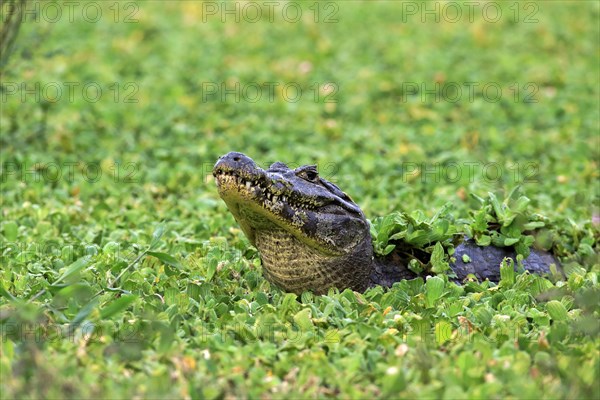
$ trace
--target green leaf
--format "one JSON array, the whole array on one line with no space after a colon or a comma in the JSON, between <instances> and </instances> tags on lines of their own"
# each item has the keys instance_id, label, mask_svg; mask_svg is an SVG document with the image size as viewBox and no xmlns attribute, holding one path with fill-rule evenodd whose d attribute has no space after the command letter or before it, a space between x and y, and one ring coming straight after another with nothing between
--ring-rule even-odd
<instances>
[{"instance_id":1,"label":"green leaf","mask_svg":"<svg viewBox=\"0 0 600 400\"><path fill-rule=\"evenodd\" d=\"M498 247L504 247L504 243L505 237L504 235L500 234L496 231L492 231L491 234L491 244Z\"/></svg>"},{"instance_id":2,"label":"green leaf","mask_svg":"<svg viewBox=\"0 0 600 400\"><path fill-rule=\"evenodd\" d=\"M525 259L530 255L530 248L526 241L522 240L517 243L514 247L516 252L520 255Z\"/></svg>"},{"instance_id":3,"label":"green leaf","mask_svg":"<svg viewBox=\"0 0 600 400\"><path fill-rule=\"evenodd\" d=\"M442 273L450 269L449 263L445 259L445 255L443 247L440 242L437 242L434 247L433 253L432 253L430 262L432 266L431 270L435 273Z\"/></svg>"},{"instance_id":4,"label":"green leaf","mask_svg":"<svg viewBox=\"0 0 600 400\"><path fill-rule=\"evenodd\" d=\"M294 322L298 325L302 332L307 332L313 330L313 323L311 317L311 311L309 308L305 308L296 313L293 318Z\"/></svg>"},{"instance_id":5,"label":"green leaf","mask_svg":"<svg viewBox=\"0 0 600 400\"><path fill-rule=\"evenodd\" d=\"M483 235L481 236L476 238L476 241L477 245L482 246L489 246L491 243L491 237L487 235Z\"/></svg>"},{"instance_id":6,"label":"green leaf","mask_svg":"<svg viewBox=\"0 0 600 400\"><path fill-rule=\"evenodd\" d=\"M80 258L71 264L59 278L55 280L51 287L58 287L57 285L63 281L66 280L78 272L89 264L91 260L91 256L85 256Z\"/></svg>"},{"instance_id":7,"label":"green leaf","mask_svg":"<svg viewBox=\"0 0 600 400\"><path fill-rule=\"evenodd\" d=\"M430 223L433 223L438 220L445 216L454 208L454 204L451 202L446 202L435 215L431 218Z\"/></svg>"},{"instance_id":8,"label":"green leaf","mask_svg":"<svg viewBox=\"0 0 600 400\"><path fill-rule=\"evenodd\" d=\"M435 324L435 338L438 345L441 345L451 339L453 329L452 324L447 321L442 320Z\"/></svg>"},{"instance_id":9,"label":"green leaf","mask_svg":"<svg viewBox=\"0 0 600 400\"><path fill-rule=\"evenodd\" d=\"M501 224L504 220L505 215L505 211L503 207L496 197L493 193L489 192L488 194L489 200L493 208L495 214L498 220Z\"/></svg>"},{"instance_id":10,"label":"green leaf","mask_svg":"<svg viewBox=\"0 0 600 400\"><path fill-rule=\"evenodd\" d=\"M187 293L190 298L194 300L199 301L201 296L201 288L200 286L193 283L188 283L187 289ZM261 291L256 295L264 295Z\"/></svg>"},{"instance_id":11,"label":"green leaf","mask_svg":"<svg viewBox=\"0 0 600 400\"><path fill-rule=\"evenodd\" d=\"M521 236L521 228L516 224L512 224L510 225L501 227L500 232L504 235L510 238L515 238L518 240Z\"/></svg>"},{"instance_id":12,"label":"green leaf","mask_svg":"<svg viewBox=\"0 0 600 400\"><path fill-rule=\"evenodd\" d=\"M18 300L18 299L5 289L2 283L0 281L0 295L4 297L13 302L19 301Z\"/></svg>"},{"instance_id":13,"label":"green leaf","mask_svg":"<svg viewBox=\"0 0 600 400\"><path fill-rule=\"evenodd\" d=\"M101 309L100 312L100 319L107 319L120 312L126 309L131 303L137 299L137 296L133 295L127 296L121 296L116 300L112 302L108 306Z\"/></svg>"},{"instance_id":14,"label":"green leaf","mask_svg":"<svg viewBox=\"0 0 600 400\"><path fill-rule=\"evenodd\" d=\"M519 213L524 213L526 210L530 202L530 199L525 196L521 196L512 206L511 208L514 212Z\"/></svg>"},{"instance_id":15,"label":"green leaf","mask_svg":"<svg viewBox=\"0 0 600 400\"><path fill-rule=\"evenodd\" d=\"M302 303L307 304L312 303L314 299L314 296L312 292L308 291L304 291L301 295L301 301Z\"/></svg>"},{"instance_id":16,"label":"green leaf","mask_svg":"<svg viewBox=\"0 0 600 400\"><path fill-rule=\"evenodd\" d=\"M95 309L98 302L98 298L95 298L81 308L71 322L69 326L69 332L72 334L79 326Z\"/></svg>"},{"instance_id":17,"label":"green leaf","mask_svg":"<svg viewBox=\"0 0 600 400\"><path fill-rule=\"evenodd\" d=\"M392 244L388 244L384 249L382 255L386 255L390 253L395 249L396 245Z\"/></svg>"},{"instance_id":18,"label":"green leaf","mask_svg":"<svg viewBox=\"0 0 600 400\"><path fill-rule=\"evenodd\" d=\"M471 227L476 233L482 233L486 231L487 229L487 214L484 209L482 209L474 215L474 218Z\"/></svg>"},{"instance_id":19,"label":"green leaf","mask_svg":"<svg viewBox=\"0 0 600 400\"><path fill-rule=\"evenodd\" d=\"M517 238L505 238L503 242L504 246L508 247L513 245L517 243L521 239Z\"/></svg>"},{"instance_id":20,"label":"green leaf","mask_svg":"<svg viewBox=\"0 0 600 400\"><path fill-rule=\"evenodd\" d=\"M0 354L2 354L2 358L3 358L2 362L8 363L3 365L12 365L14 358L15 351L14 350L14 345L12 340L7 340L7 336L5 336L3 332L2 342L1 340L0 345Z\"/></svg>"},{"instance_id":21,"label":"green leaf","mask_svg":"<svg viewBox=\"0 0 600 400\"><path fill-rule=\"evenodd\" d=\"M533 230L544 227L545 225L545 223L541 221L531 221L533 222L529 222L523 225L523 229L526 230Z\"/></svg>"},{"instance_id":22,"label":"green leaf","mask_svg":"<svg viewBox=\"0 0 600 400\"><path fill-rule=\"evenodd\" d=\"M504 258L500 265L500 275L501 277L500 282L505 283L509 285L513 285L515 283L515 279L514 260L510 258Z\"/></svg>"},{"instance_id":23,"label":"green leaf","mask_svg":"<svg viewBox=\"0 0 600 400\"><path fill-rule=\"evenodd\" d=\"M171 288L167 288L164 294L164 299L166 304L170 306L171 305L178 304L178 298L180 293L178 289L173 287L169 287Z\"/></svg>"},{"instance_id":24,"label":"green leaf","mask_svg":"<svg viewBox=\"0 0 600 400\"><path fill-rule=\"evenodd\" d=\"M150 246L151 249L156 247L159 243L165 231L165 223L161 222L157 227L154 232L153 232L151 241Z\"/></svg>"},{"instance_id":25,"label":"green leaf","mask_svg":"<svg viewBox=\"0 0 600 400\"><path fill-rule=\"evenodd\" d=\"M213 278L216 272L218 266L219 260L218 258L211 257L210 256L206 262L207 262L206 280L209 281Z\"/></svg>"},{"instance_id":26,"label":"green leaf","mask_svg":"<svg viewBox=\"0 0 600 400\"><path fill-rule=\"evenodd\" d=\"M469 193L469 197L476 201L479 205L481 207L485 204L485 200L481 197L473 193Z\"/></svg>"},{"instance_id":27,"label":"green leaf","mask_svg":"<svg viewBox=\"0 0 600 400\"><path fill-rule=\"evenodd\" d=\"M557 300L550 300L546 305L546 309L551 318L556 321L564 321L568 319L568 315L567 310L561 302Z\"/></svg>"},{"instance_id":28,"label":"green leaf","mask_svg":"<svg viewBox=\"0 0 600 400\"><path fill-rule=\"evenodd\" d=\"M407 231L403 231L395 233L391 236L390 236L388 240L403 240L405 239L407 235Z\"/></svg>"},{"instance_id":29,"label":"green leaf","mask_svg":"<svg viewBox=\"0 0 600 400\"><path fill-rule=\"evenodd\" d=\"M284 311L286 310L295 309L298 305L297 299L297 295L293 293L286 293L281 301L281 306Z\"/></svg>"},{"instance_id":30,"label":"green leaf","mask_svg":"<svg viewBox=\"0 0 600 400\"><path fill-rule=\"evenodd\" d=\"M442 295L444 290L445 284L444 280L442 278L435 276L428 278L425 285L426 287L426 298L428 306L431 308Z\"/></svg>"},{"instance_id":31,"label":"green leaf","mask_svg":"<svg viewBox=\"0 0 600 400\"><path fill-rule=\"evenodd\" d=\"M148 255L152 256L158 259L162 262L166 264L179 269L183 268L179 261L177 259L170 255L166 253L162 252L158 252L148 251L147 254Z\"/></svg>"},{"instance_id":32,"label":"green leaf","mask_svg":"<svg viewBox=\"0 0 600 400\"><path fill-rule=\"evenodd\" d=\"M424 268L422 264L416 259L411 259L409 262L408 266L409 270L413 271L415 274L420 275L424 270Z\"/></svg>"},{"instance_id":33,"label":"green leaf","mask_svg":"<svg viewBox=\"0 0 600 400\"><path fill-rule=\"evenodd\" d=\"M513 223L513 222L518 215L509 210L508 210L503 217L502 226L506 227Z\"/></svg>"},{"instance_id":34,"label":"green leaf","mask_svg":"<svg viewBox=\"0 0 600 400\"><path fill-rule=\"evenodd\" d=\"M444 234L449 231L450 227L450 221L445 219L442 219L435 221L433 228L434 232L440 236Z\"/></svg>"},{"instance_id":35,"label":"green leaf","mask_svg":"<svg viewBox=\"0 0 600 400\"><path fill-rule=\"evenodd\" d=\"M9 221L5 223L4 223L3 227L4 235L6 239L8 242L12 242L16 241L18 234L18 225L13 221Z\"/></svg>"},{"instance_id":36,"label":"green leaf","mask_svg":"<svg viewBox=\"0 0 600 400\"><path fill-rule=\"evenodd\" d=\"M509 200L517 196L521 188L521 185L517 185L513 187L508 194L507 193L506 199Z\"/></svg>"},{"instance_id":37,"label":"green leaf","mask_svg":"<svg viewBox=\"0 0 600 400\"><path fill-rule=\"evenodd\" d=\"M413 232L408 236L407 235L406 241L415 247L420 248L427 244L431 243L433 238L431 237L430 233L423 230L417 230Z\"/></svg>"}]
</instances>

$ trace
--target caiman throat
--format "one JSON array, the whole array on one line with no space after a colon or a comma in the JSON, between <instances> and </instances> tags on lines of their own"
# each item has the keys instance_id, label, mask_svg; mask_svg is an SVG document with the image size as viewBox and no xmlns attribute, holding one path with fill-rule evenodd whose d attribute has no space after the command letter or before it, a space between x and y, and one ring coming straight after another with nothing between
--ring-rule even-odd
<instances>
[{"instance_id":1,"label":"caiman throat","mask_svg":"<svg viewBox=\"0 0 600 400\"><path fill-rule=\"evenodd\" d=\"M383 259L374 258L369 223L361 210L352 199L335 185L320 177L314 164L292 169L282 162L273 163L267 170L261 168L250 158L242 153L231 152L219 158L213 170L219 194L251 243L259 250L266 279L286 291L297 293L311 291L317 294L327 293L330 287L363 291L374 284L389 286L395 281L416 276L397 260L389 257ZM496 249L480 256L475 254L478 250L463 245L462 250L474 259L471 265L452 265L458 277L473 273L481 279L499 277L498 267L504 256L510 256L510 250ZM528 259L533 272L549 272L549 265L554 259L535 259L539 255L533 252ZM460 257L461 244L456 250L456 255Z\"/></svg>"}]
</instances>

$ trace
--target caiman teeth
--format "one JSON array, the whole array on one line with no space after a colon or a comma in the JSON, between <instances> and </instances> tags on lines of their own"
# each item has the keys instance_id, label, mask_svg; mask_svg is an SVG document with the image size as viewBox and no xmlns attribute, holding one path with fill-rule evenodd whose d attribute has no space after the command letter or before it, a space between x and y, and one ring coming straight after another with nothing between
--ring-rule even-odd
<instances>
[{"instance_id":1,"label":"caiman teeth","mask_svg":"<svg viewBox=\"0 0 600 400\"><path fill-rule=\"evenodd\" d=\"M219 182L232 181L242 190L250 191L259 188L262 193L266 206L272 207L276 205L281 207L289 202L290 206L309 210L313 210L317 208L318 204L316 201L302 198L291 198L280 193L278 194L271 193L271 186L269 182L263 179L257 179L253 180L252 178L246 179L231 171L220 171L215 174L217 178L217 184L220 186Z\"/></svg>"}]
</instances>

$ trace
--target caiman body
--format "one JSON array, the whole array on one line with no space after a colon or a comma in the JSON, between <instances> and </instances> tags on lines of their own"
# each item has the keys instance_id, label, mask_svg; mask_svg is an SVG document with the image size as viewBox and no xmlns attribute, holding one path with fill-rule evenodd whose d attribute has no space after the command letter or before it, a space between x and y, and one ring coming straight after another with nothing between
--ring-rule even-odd
<instances>
[{"instance_id":1,"label":"caiman body","mask_svg":"<svg viewBox=\"0 0 600 400\"><path fill-rule=\"evenodd\" d=\"M311 165L291 169L282 162L273 163L268 170L260 169L253 160L241 153L231 152L218 159L213 172L220 195L252 244L259 250L266 279L286 291L297 293L311 291L317 294L325 293L332 287L362 291L373 285L391 286L395 281L417 277L406 266L406 262L396 253L383 257L374 257L369 224L361 209L342 191L335 185L320 177L315 166ZM506 248L480 247L468 240L456 247L454 255L457 261L451 265L457 280L461 281L471 274L482 280L499 281L499 265L505 257L517 258L513 250ZM530 256L522 263L525 269L535 273L550 273L550 264L559 264L550 253L532 251ZM463 254L469 255L470 263L463 263Z\"/></svg>"}]
</instances>

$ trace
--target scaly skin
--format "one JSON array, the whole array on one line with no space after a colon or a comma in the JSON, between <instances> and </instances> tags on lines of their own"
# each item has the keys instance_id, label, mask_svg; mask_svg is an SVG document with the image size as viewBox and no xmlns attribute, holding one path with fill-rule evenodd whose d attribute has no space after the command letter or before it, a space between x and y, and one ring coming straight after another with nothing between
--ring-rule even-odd
<instances>
[{"instance_id":1,"label":"scaly skin","mask_svg":"<svg viewBox=\"0 0 600 400\"><path fill-rule=\"evenodd\" d=\"M307 290L322 295L332 287L362 291L374 284L390 286L396 281L416 277L414 273L406 268L405 261L396 253L383 258L374 258L369 225L363 213L350 197L333 184L319 177L315 166L307 166L291 169L281 162L273 163L267 171L259 168L253 160L241 153L231 152L219 158L213 170L219 194L252 244L259 250L266 279L288 292L300 293ZM469 240L456 248L457 264L452 266L458 280L463 280L470 272L480 279L499 280L499 265L504 257L515 257L515 253L508 249L488 247L480 249ZM550 254L533 252L524 263L525 268L533 272L550 273L549 264L558 264ZM472 259L469 264L462 263L462 254L467 254Z\"/></svg>"}]
</instances>

